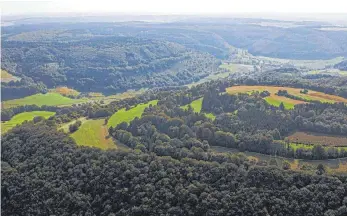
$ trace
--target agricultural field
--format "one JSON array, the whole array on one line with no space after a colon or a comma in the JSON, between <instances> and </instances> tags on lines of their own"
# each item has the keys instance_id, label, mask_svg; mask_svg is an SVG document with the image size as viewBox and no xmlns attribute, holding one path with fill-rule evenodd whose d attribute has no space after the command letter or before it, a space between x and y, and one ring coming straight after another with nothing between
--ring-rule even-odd
<instances>
[{"instance_id":1,"label":"agricultural field","mask_svg":"<svg viewBox=\"0 0 347 216\"><path fill-rule=\"evenodd\" d=\"M58 87L54 89L50 90L51 91L49 92L58 93L64 96L77 96L81 93L75 90L64 86L65 87Z\"/></svg>"},{"instance_id":2,"label":"agricultural field","mask_svg":"<svg viewBox=\"0 0 347 216\"><path fill-rule=\"evenodd\" d=\"M107 127L110 128L111 126L114 127L123 122L127 122L128 123L137 117L141 117L145 109L146 108L151 105L153 105L153 106L157 104L158 100L153 100L149 102L144 104L138 104L137 106L130 108L132 109L127 110L124 108L118 111L111 116L108 122Z\"/></svg>"},{"instance_id":3,"label":"agricultural field","mask_svg":"<svg viewBox=\"0 0 347 216\"><path fill-rule=\"evenodd\" d=\"M282 167L283 162L286 161L290 162L291 170L299 171L303 171L307 172L314 173L318 164L323 164L327 169L327 174L339 174L346 173L347 169L347 158L334 159L320 160L314 160L296 159L272 156L259 153L251 152L241 152L246 155L248 159L256 162L266 161L268 164L271 159L275 159L279 167ZM240 151L236 149L228 148L217 146L211 146L211 150L218 152L222 152L239 153Z\"/></svg>"},{"instance_id":4,"label":"agricultural field","mask_svg":"<svg viewBox=\"0 0 347 216\"><path fill-rule=\"evenodd\" d=\"M55 114L55 112L41 111L33 111L31 112L24 112L16 115L12 117L9 121L3 122L1 124L1 132L2 134L7 132L9 130L16 126L21 124L25 121L30 121L34 119L34 117L39 116L41 116L47 119Z\"/></svg>"},{"instance_id":5,"label":"agricultural field","mask_svg":"<svg viewBox=\"0 0 347 216\"><path fill-rule=\"evenodd\" d=\"M288 137L288 138L290 142L306 144L319 144L325 146L347 146L347 137L339 136L335 136L322 134L316 133L300 132L296 132L289 136Z\"/></svg>"},{"instance_id":6,"label":"agricultural field","mask_svg":"<svg viewBox=\"0 0 347 216\"><path fill-rule=\"evenodd\" d=\"M194 112L196 112L200 113L202 108L202 104L203 98L202 98L195 100L190 103L191 106ZM217 117L212 113L204 113L206 117L210 118L211 119L213 120ZM185 110L188 109L189 104L182 106L180 107Z\"/></svg>"},{"instance_id":7,"label":"agricultural field","mask_svg":"<svg viewBox=\"0 0 347 216\"><path fill-rule=\"evenodd\" d=\"M226 89L229 94L246 93L251 93L257 91L261 92L266 90L270 92L271 95L269 97L265 98L270 104L275 105L279 105L281 101L286 105L287 103L287 108L294 107L295 104L304 103L305 101L295 100L281 96L274 95L280 90L287 90L288 94L294 95L306 100L317 101L332 103L339 102L343 102L347 103L347 99L338 96L326 94L325 93L309 90L306 95L299 92L303 89L287 87L267 86L234 86Z\"/></svg>"},{"instance_id":8,"label":"agricultural field","mask_svg":"<svg viewBox=\"0 0 347 216\"><path fill-rule=\"evenodd\" d=\"M1 82L6 82L15 81L19 80L19 78L14 76L6 71L6 70L1 69Z\"/></svg>"},{"instance_id":9,"label":"agricultural field","mask_svg":"<svg viewBox=\"0 0 347 216\"><path fill-rule=\"evenodd\" d=\"M41 94L37 94L18 99L3 101L2 104L3 108L8 108L25 105L34 105L41 106L45 105L50 106L63 106L81 103L86 102L89 100L84 98L82 99L73 99L66 97L62 96L61 94L55 93L49 93L43 94L39 93Z\"/></svg>"},{"instance_id":10,"label":"agricultural field","mask_svg":"<svg viewBox=\"0 0 347 216\"><path fill-rule=\"evenodd\" d=\"M79 145L83 146L96 147L102 149L113 149L117 148L117 147L108 133L108 128L106 124L105 126L105 119L99 119L95 120L85 120L82 124L78 130L70 135L76 142Z\"/></svg>"}]
</instances>

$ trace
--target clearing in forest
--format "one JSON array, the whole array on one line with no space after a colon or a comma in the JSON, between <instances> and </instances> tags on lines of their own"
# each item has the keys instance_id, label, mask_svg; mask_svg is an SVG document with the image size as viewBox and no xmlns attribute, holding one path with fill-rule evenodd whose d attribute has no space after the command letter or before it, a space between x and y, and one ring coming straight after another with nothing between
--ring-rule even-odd
<instances>
[{"instance_id":1,"label":"clearing in forest","mask_svg":"<svg viewBox=\"0 0 347 216\"><path fill-rule=\"evenodd\" d=\"M288 138L290 142L308 144L318 144L326 146L347 146L347 137L343 136L331 135L317 133L301 132L296 132L289 136L288 137Z\"/></svg>"},{"instance_id":2,"label":"clearing in forest","mask_svg":"<svg viewBox=\"0 0 347 216\"><path fill-rule=\"evenodd\" d=\"M139 104L134 107L127 110L124 108L118 111L111 116L107 124L108 128L112 127L110 126L114 127L123 122L127 122L128 123L137 117L141 117L143 112L144 112L145 108L149 107L150 105L154 105L153 106L157 104L158 100L153 100L151 101L143 104Z\"/></svg>"},{"instance_id":3,"label":"clearing in forest","mask_svg":"<svg viewBox=\"0 0 347 216\"><path fill-rule=\"evenodd\" d=\"M190 103L190 105L192 108L194 112L196 112L200 113L202 108L202 104L203 98L198 98L200 99L195 100ZM214 114L212 113L204 113L206 117L207 117L213 120L216 118ZM187 105L181 106L182 109L187 110L189 105L188 103Z\"/></svg>"},{"instance_id":4,"label":"clearing in forest","mask_svg":"<svg viewBox=\"0 0 347 216\"><path fill-rule=\"evenodd\" d=\"M85 99L73 99L66 97L62 96L61 94L55 93L48 93L44 94L38 93L40 94L37 94L18 99L9 100L7 101L3 101L2 106L3 104L3 108L9 108L18 106L29 105L34 105L41 106L45 105L50 106L60 106L76 104L86 102L89 100Z\"/></svg>"},{"instance_id":5,"label":"clearing in forest","mask_svg":"<svg viewBox=\"0 0 347 216\"><path fill-rule=\"evenodd\" d=\"M285 106L287 102L287 108L293 108L295 104L306 103L303 101L299 100L295 100L282 96L278 96L274 94L281 90L286 90L290 94L301 98L305 100L316 101L326 102L330 103L341 102L347 103L347 99L335 95L331 95L320 92L309 90L307 94L299 93L304 89L287 87L267 86L234 86L226 89L226 91L230 94L245 93L249 93L257 91L261 92L266 91L270 92L270 96L264 99L274 106L279 105L282 101Z\"/></svg>"},{"instance_id":6,"label":"clearing in forest","mask_svg":"<svg viewBox=\"0 0 347 216\"><path fill-rule=\"evenodd\" d=\"M105 119L97 119L95 120L85 120L76 132L72 133L71 136L76 142L79 145L83 146L96 147L102 149L113 149L117 148L117 147L113 141L112 137L109 136L108 132L108 128L106 124L105 123Z\"/></svg>"},{"instance_id":7,"label":"clearing in forest","mask_svg":"<svg viewBox=\"0 0 347 216\"><path fill-rule=\"evenodd\" d=\"M16 115L12 117L9 121L3 122L1 124L1 133L3 134L17 125L19 125L23 123L25 120L30 121L34 119L34 117L39 116L41 116L47 119L55 114L55 112L41 111L34 111L30 112L24 112Z\"/></svg>"}]
</instances>

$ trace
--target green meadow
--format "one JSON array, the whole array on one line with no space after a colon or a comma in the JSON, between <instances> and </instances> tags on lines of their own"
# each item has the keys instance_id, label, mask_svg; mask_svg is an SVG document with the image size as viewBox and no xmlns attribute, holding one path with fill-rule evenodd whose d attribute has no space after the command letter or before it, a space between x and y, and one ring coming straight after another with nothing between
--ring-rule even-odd
<instances>
[{"instance_id":1,"label":"green meadow","mask_svg":"<svg viewBox=\"0 0 347 216\"><path fill-rule=\"evenodd\" d=\"M70 105L89 101L86 99L73 99L66 97L65 97L58 93L49 93L43 94L39 93L41 94L37 94L18 99L3 101L3 107L6 108L27 105L34 105L41 106L45 105L50 106L57 106Z\"/></svg>"},{"instance_id":2,"label":"green meadow","mask_svg":"<svg viewBox=\"0 0 347 216\"><path fill-rule=\"evenodd\" d=\"M139 104L136 106L128 110L127 110L124 108L118 111L111 116L107 124L108 128L112 126L113 127L114 127L123 122L127 122L128 123L137 117L141 117L141 116L145 109L147 107L150 105L156 105L158 101L159 100L153 100L151 101L143 104Z\"/></svg>"},{"instance_id":3,"label":"green meadow","mask_svg":"<svg viewBox=\"0 0 347 216\"><path fill-rule=\"evenodd\" d=\"M278 107L279 107L282 102L286 110L287 109L294 109L295 104L293 103L288 102L286 101L280 100L276 98L271 97L267 97L266 96L265 101L271 105Z\"/></svg>"},{"instance_id":4,"label":"green meadow","mask_svg":"<svg viewBox=\"0 0 347 216\"><path fill-rule=\"evenodd\" d=\"M203 98L198 98L200 99L195 100L190 103L190 105L192 108L194 112L196 112L200 113L202 108L202 104ZM204 113L206 117L211 119L214 120L216 118L214 114L210 113ZM181 109L187 110L189 106L189 104L185 105L180 107L183 108Z\"/></svg>"},{"instance_id":5,"label":"green meadow","mask_svg":"<svg viewBox=\"0 0 347 216\"><path fill-rule=\"evenodd\" d=\"M41 111L33 111L31 112L24 112L16 115L12 117L9 121L1 123L1 132L2 134L6 132L16 126L22 124L25 120L30 121L34 119L34 117L39 116L41 116L47 119L55 114L55 112Z\"/></svg>"},{"instance_id":6,"label":"green meadow","mask_svg":"<svg viewBox=\"0 0 347 216\"><path fill-rule=\"evenodd\" d=\"M96 147L102 149L113 149L117 148L117 147L113 141L113 139L109 136L107 127L105 124L105 120L103 119L98 119L94 120L85 120L77 131L71 134L71 137L75 140L78 145L92 147Z\"/></svg>"}]
</instances>

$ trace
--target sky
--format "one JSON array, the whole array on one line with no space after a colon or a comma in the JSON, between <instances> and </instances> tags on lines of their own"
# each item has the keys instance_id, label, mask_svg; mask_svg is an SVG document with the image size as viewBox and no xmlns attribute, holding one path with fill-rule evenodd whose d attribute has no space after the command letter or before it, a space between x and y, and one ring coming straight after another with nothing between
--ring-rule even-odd
<instances>
[{"instance_id":1,"label":"sky","mask_svg":"<svg viewBox=\"0 0 347 216\"><path fill-rule=\"evenodd\" d=\"M347 14L347 0L65 0L15 1L17 0L5 1L1 0L1 15L8 15L42 14L65 13L107 13L146 14L222 14L245 13L343 13Z\"/></svg>"}]
</instances>

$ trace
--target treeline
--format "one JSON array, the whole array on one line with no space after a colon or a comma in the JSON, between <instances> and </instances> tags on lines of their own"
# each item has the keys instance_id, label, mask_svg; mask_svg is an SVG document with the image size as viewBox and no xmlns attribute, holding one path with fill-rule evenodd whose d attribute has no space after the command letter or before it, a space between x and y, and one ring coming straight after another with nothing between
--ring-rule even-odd
<instances>
[{"instance_id":1,"label":"treeline","mask_svg":"<svg viewBox=\"0 0 347 216\"><path fill-rule=\"evenodd\" d=\"M1 83L1 96L2 100L8 100L20 98L28 96L39 93L46 93L47 91L47 87L41 82L34 81L34 80L30 78L23 75L20 81L11 81L8 83Z\"/></svg>"},{"instance_id":2,"label":"treeline","mask_svg":"<svg viewBox=\"0 0 347 216\"><path fill-rule=\"evenodd\" d=\"M6 121L10 120L13 116L23 112L40 111L50 111L54 112L58 110L60 108L52 106L47 106L27 105L23 105L25 106L20 106L1 110L1 119L2 121Z\"/></svg>"},{"instance_id":3,"label":"treeline","mask_svg":"<svg viewBox=\"0 0 347 216\"><path fill-rule=\"evenodd\" d=\"M199 141L193 140L174 144L184 149L179 160L169 157L160 157L151 153L127 152L110 150L104 151L95 148L79 147L64 133L56 131L42 121L36 123L26 123L14 129L2 138L1 210L3 215L125 215L267 215L287 215L300 216L305 214L319 216L328 215L343 216L347 214L346 199L346 179L342 178L313 175L280 170L274 166L268 167L252 166L243 154L217 154L203 151L204 146L199 146ZM153 131L157 136L156 143L163 142L166 138ZM202 150L206 156L200 159L193 159L189 156L202 155ZM203 118L198 115L191 114L185 117ZM182 136L188 136L188 129L183 131ZM146 127L147 132L151 131L151 127Z\"/></svg>"},{"instance_id":4,"label":"treeline","mask_svg":"<svg viewBox=\"0 0 347 216\"><path fill-rule=\"evenodd\" d=\"M331 77L315 79L304 79L301 77L294 78L288 77L282 77L279 73L269 72L267 71L263 73L256 74L252 77L236 78L235 83L246 85L264 85L277 86L290 87L311 90L322 92L328 94L337 95L342 97L347 98L347 77Z\"/></svg>"}]
</instances>

